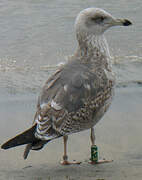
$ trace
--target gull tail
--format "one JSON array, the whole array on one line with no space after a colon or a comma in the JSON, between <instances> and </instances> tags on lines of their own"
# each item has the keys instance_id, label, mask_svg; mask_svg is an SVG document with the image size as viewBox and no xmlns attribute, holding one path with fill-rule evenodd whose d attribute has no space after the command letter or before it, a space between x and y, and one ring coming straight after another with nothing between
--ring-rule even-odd
<instances>
[{"instance_id":1,"label":"gull tail","mask_svg":"<svg viewBox=\"0 0 142 180\"><path fill-rule=\"evenodd\" d=\"M47 143L51 140L42 141L44 140L38 140L38 141L31 143L27 144L24 151L23 158L26 159L27 159L28 155L31 149L32 150L37 150L35 151L42 149L46 143Z\"/></svg>"}]
</instances>

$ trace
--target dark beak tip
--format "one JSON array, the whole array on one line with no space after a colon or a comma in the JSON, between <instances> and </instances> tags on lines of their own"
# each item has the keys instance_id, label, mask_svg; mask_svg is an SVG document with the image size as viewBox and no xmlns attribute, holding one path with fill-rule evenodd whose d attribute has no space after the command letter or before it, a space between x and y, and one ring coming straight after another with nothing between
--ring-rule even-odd
<instances>
[{"instance_id":1,"label":"dark beak tip","mask_svg":"<svg viewBox=\"0 0 142 180\"><path fill-rule=\"evenodd\" d=\"M127 26L132 25L132 22L128 21L130 20L125 19L123 23L124 26Z\"/></svg>"}]
</instances>

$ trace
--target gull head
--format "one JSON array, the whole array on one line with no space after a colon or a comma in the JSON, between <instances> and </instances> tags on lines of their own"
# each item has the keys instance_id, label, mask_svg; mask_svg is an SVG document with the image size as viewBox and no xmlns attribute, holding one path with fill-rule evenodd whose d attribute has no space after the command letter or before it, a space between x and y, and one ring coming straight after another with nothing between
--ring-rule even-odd
<instances>
[{"instance_id":1,"label":"gull head","mask_svg":"<svg viewBox=\"0 0 142 180\"><path fill-rule=\"evenodd\" d=\"M104 33L107 29L113 26L128 26L132 24L129 20L125 19L118 19L114 17L110 14L102 9L98 8L88 8L86 9L85 9L79 13L76 19L75 24L76 33L79 34L89 34L100 35Z\"/></svg>"}]
</instances>

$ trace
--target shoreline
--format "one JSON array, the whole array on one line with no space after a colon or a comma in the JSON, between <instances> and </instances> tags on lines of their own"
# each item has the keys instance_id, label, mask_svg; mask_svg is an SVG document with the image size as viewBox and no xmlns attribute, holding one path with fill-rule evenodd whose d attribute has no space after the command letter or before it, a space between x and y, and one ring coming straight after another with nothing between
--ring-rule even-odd
<instances>
[{"instance_id":1,"label":"shoreline","mask_svg":"<svg viewBox=\"0 0 142 180\"><path fill-rule=\"evenodd\" d=\"M90 134L89 130L79 133L74 134L69 136L68 147L69 160L74 160L74 159L84 162L80 165L61 166L59 163L62 157L63 151L63 143L61 138L47 144L43 150L36 152L31 152L27 160L23 160L23 154L24 146L19 147L7 150L0 150L0 159L2 163L0 165L0 180L24 180L22 179L31 180L57 180L122 180L124 179L129 180L140 180L142 176L142 156L141 131L142 123L141 119L142 115L141 106L141 87L137 88L120 88L116 90L116 94L110 109L103 118L96 126L95 130L96 134L96 143L99 148L99 157L114 161L111 163L96 165L91 165L86 162L89 158L90 154ZM5 103L0 101L0 113L2 119L0 129L0 142L1 144L10 137L14 136L29 126L32 121L31 117L33 117L35 110L35 97L29 95L23 97L19 97L10 101L5 99ZM1 112L5 109L5 112Z\"/></svg>"}]
</instances>

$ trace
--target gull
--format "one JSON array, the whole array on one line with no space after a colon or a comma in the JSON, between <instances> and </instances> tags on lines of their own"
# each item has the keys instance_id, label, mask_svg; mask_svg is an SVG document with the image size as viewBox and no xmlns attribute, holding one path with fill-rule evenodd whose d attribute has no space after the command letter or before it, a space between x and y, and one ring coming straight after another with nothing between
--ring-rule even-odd
<instances>
[{"instance_id":1,"label":"gull","mask_svg":"<svg viewBox=\"0 0 142 180\"><path fill-rule=\"evenodd\" d=\"M94 127L103 116L110 106L114 95L115 79L114 74L112 71L111 59L107 42L104 36L104 32L113 26L128 26L132 24L128 19L118 19L102 9L93 7L82 10L78 15L75 21L75 26L76 38L78 43L78 47L72 56L70 56L65 64L59 67L55 73L49 77L42 89L38 99L37 109L32 126L27 130L6 142L0 147L3 149L8 149L17 146L27 144L24 153L24 159L26 159L31 149L32 150L40 150L49 142L60 137L63 137L64 145L63 161L60 163L64 165L75 164L79 164L79 162L68 162L67 145L68 135L79 132L84 130L91 129L91 141L92 145L95 145L95 138Z\"/></svg>"}]
</instances>

